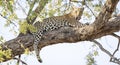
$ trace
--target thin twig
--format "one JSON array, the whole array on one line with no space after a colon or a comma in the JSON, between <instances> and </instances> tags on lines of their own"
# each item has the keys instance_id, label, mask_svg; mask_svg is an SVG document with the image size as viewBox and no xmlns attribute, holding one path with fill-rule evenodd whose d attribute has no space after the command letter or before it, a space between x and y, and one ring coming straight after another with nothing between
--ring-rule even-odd
<instances>
[{"instance_id":1,"label":"thin twig","mask_svg":"<svg viewBox=\"0 0 120 65\"><path fill-rule=\"evenodd\" d=\"M30 8L27 16L29 16L32 11L34 6L36 2L36 0L34 0L32 4L30 4Z\"/></svg>"},{"instance_id":2,"label":"thin twig","mask_svg":"<svg viewBox=\"0 0 120 65\"><path fill-rule=\"evenodd\" d=\"M55 8L55 10L60 9L63 7L65 7L64 11L60 11L64 13L66 12L66 11L70 9L70 3L65 3L65 4L59 7Z\"/></svg>"},{"instance_id":3,"label":"thin twig","mask_svg":"<svg viewBox=\"0 0 120 65\"><path fill-rule=\"evenodd\" d=\"M91 12L94 16L96 19L96 16L89 6L87 5L85 0L81 1L74 1L70 0L71 2L82 3L82 7L84 4Z\"/></svg>"},{"instance_id":4,"label":"thin twig","mask_svg":"<svg viewBox=\"0 0 120 65\"><path fill-rule=\"evenodd\" d=\"M67 10L70 8L70 0L69 3L64 4L66 5L64 10L64 14L66 11ZM67 3L67 0L66 1Z\"/></svg>"},{"instance_id":5,"label":"thin twig","mask_svg":"<svg viewBox=\"0 0 120 65\"><path fill-rule=\"evenodd\" d=\"M27 18L26 19L29 24L33 24L37 17L43 9L48 2L48 0L40 0L39 3L39 5L37 7L32 13L30 11L31 15L27 16Z\"/></svg>"},{"instance_id":6,"label":"thin twig","mask_svg":"<svg viewBox=\"0 0 120 65\"><path fill-rule=\"evenodd\" d=\"M117 49L114 51L113 56L119 49L120 43L120 39L117 46Z\"/></svg>"},{"instance_id":7,"label":"thin twig","mask_svg":"<svg viewBox=\"0 0 120 65\"><path fill-rule=\"evenodd\" d=\"M101 50L110 56L113 60L114 61L110 61L118 64L120 64L120 63L119 59L118 59L111 54L108 50L104 49L102 45L97 41L95 40L93 40L91 41L98 45Z\"/></svg>"},{"instance_id":8,"label":"thin twig","mask_svg":"<svg viewBox=\"0 0 120 65\"><path fill-rule=\"evenodd\" d=\"M112 33L111 35L119 39L118 44L116 49L113 53L113 57L115 54L119 49L120 43L120 36L119 36L116 34ZM111 57L110 61L113 62L112 58Z\"/></svg>"},{"instance_id":9,"label":"thin twig","mask_svg":"<svg viewBox=\"0 0 120 65\"><path fill-rule=\"evenodd\" d=\"M118 50L119 50L120 40L120 38L116 49L113 53L113 57ZM115 62L115 60L111 58L110 60L111 62ZM119 62L120 64L120 61Z\"/></svg>"},{"instance_id":10,"label":"thin twig","mask_svg":"<svg viewBox=\"0 0 120 65\"><path fill-rule=\"evenodd\" d=\"M111 57L113 57L111 53L105 49L103 47L98 41L94 40L91 41L98 45L101 50L106 53Z\"/></svg>"},{"instance_id":11,"label":"thin twig","mask_svg":"<svg viewBox=\"0 0 120 65\"><path fill-rule=\"evenodd\" d=\"M96 19L97 17L92 10L86 3L86 2L85 0L85 5L91 12L94 16Z\"/></svg>"},{"instance_id":12,"label":"thin twig","mask_svg":"<svg viewBox=\"0 0 120 65\"><path fill-rule=\"evenodd\" d=\"M117 34L112 33L111 35L119 39L120 39L120 35L119 37Z\"/></svg>"},{"instance_id":13,"label":"thin twig","mask_svg":"<svg viewBox=\"0 0 120 65\"><path fill-rule=\"evenodd\" d=\"M33 16L34 11L32 11L36 2L36 0L34 0L32 4L30 4L30 8L26 19L28 24L33 24L33 23L34 22L37 17L36 15L32 20L31 19L30 14L32 14ZM31 20L32 21L33 21L32 23ZM40 4L39 3L39 5L40 5Z\"/></svg>"},{"instance_id":14,"label":"thin twig","mask_svg":"<svg viewBox=\"0 0 120 65\"><path fill-rule=\"evenodd\" d=\"M75 1L69 0L72 2L78 3L82 3L82 1Z\"/></svg>"},{"instance_id":15,"label":"thin twig","mask_svg":"<svg viewBox=\"0 0 120 65\"><path fill-rule=\"evenodd\" d=\"M101 0L98 0L100 4L100 6L104 6L103 5Z\"/></svg>"},{"instance_id":16,"label":"thin twig","mask_svg":"<svg viewBox=\"0 0 120 65\"><path fill-rule=\"evenodd\" d=\"M23 64L27 65L28 64L18 58L12 58L17 60L18 60L18 61L23 63Z\"/></svg>"},{"instance_id":17,"label":"thin twig","mask_svg":"<svg viewBox=\"0 0 120 65\"><path fill-rule=\"evenodd\" d=\"M79 1L74 1L70 0L70 2L81 3L83 7L85 4L85 0Z\"/></svg>"},{"instance_id":18,"label":"thin twig","mask_svg":"<svg viewBox=\"0 0 120 65\"><path fill-rule=\"evenodd\" d=\"M15 26L17 27L17 25L10 20L8 19L0 13L0 16L7 20Z\"/></svg>"},{"instance_id":19,"label":"thin twig","mask_svg":"<svg viewBox=\"0 0 120 65\"><path fill-rule=\"evenodd\" d=\"M18 65L20 62L21 55L18 55L18 59L20 60L17 60Z\"/></svg>"},{"instance_id":20,"label":"thin twig","mask_svg":"<svg viewBox=\"0 0 120 65\"><path fill-rule=\"evenodd\" d=\"M25 10L20 4L18 1L17 3L21 8L25 15L27 15L26 11Z\"/></svg>"}]
</instances>

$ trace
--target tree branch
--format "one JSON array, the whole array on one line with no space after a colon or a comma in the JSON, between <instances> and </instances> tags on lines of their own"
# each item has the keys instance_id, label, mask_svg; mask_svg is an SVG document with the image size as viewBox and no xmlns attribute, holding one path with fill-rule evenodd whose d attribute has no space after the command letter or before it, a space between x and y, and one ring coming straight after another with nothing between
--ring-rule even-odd
<instances>
[{"instance_id":1,"label":"tree branch","mask_svg":"<svg viewBox=\"0 0 120 65\"><path fill-rule=\"evenodd\" d=\"M118 60L115 56L114 58L114 54L113 56L108 50L104 49L104 48L98 41L94 40L91 41L98 45L101 50L111 57L110 61L118 64L120 64L119 58ZM114 61L112 61L112 60L113 60Z\"/></svg>"},{"instance_id":2,"label":"tree branch","mask_svg":"<svg viewBox=\"0 0 120 65\"><path fill-rule=\"evenodd\" d=\"M106 2L102 8L101 11L97 17L93 24L94 25L96 29L98 29L102 28L103 25L107 22L108 22L108 21L111 17L112 14L115 9L117 4L119 1L120 0L106 0Z\"/></svg>"},{"instance_id":3,"label":"tree branch","mask_svg":"<svg viewBox=\"0 0 120 65\"><path fill-rule=\"evenodd\" d=\"M85 0L85 5L90 11L94 16L96 19L96 16L92 10L87 4Z\"/></svg>"},{"instance_id":4,"label":"tree branch","mask_svg":"<svg viewBox=\"0 0 120 65\"><path fill-rule=\"evenodd\" d=\"M48 0L40 0L39 4L36 9L32 12L30 8L30 10L26 19L27 20L29 24L33 24L35 20L38 15L39 13L40 15L40 13L48 2ZM36 4L35 3L35 1L34 1L32 5ZM30 14L31 12L31 16ZM32 7L33 9L33 6Z\"/></svg>"},{"instance_id":5,"label":"tree branch","mask_svg":"<svg viewBox=\"0 0 120 65\"><path fill-rule=\"evenodd\" d=\"M35 4L37 0L35 0L30 4L30 8L27 16L29 17L32 11Z\"/></svg>"},{"instance_id":6,"label":"tree branch","mask_svg":"<svg viewBox=\"0 0 120 65\"><path fill-rule=\"evenodd\" d=\"M20 7L25 15L27 15L26 11L25 10L20 4L19 2L16 2Z\"/></svg>"},{"instance_id":7,"label":"tree branch","mask_svg":"<svg viewBox=\"0 0 120 65\"><path fill-rule=\"evenodd\" d=\"M120 36L117 35L113 33L114 34L110 34L112 35L117 38L118 38L119 42L118 40L118 44L117 47L113 53L113 57L119 49L120 43ZM116 63L117 63L116 60L115 60L111 58L110 61ZM119 64L120 64L120 60L118 59L119 60Z\"/></svg>"},{"instance_id":8,"label":"tree branch","mask_svg":"<svg viewBox=\"0 0 120 65\"><path fill-rule=\"evenodd\" d=\"M30 5L34 5L32 6L31 7L29 11L26 19L28 24L33 24L38 15L39 13L40 15L40 13L48 2L48 0L40 0L39 4L35 10L34 11L30 11L32 10L36 1L37 0L34 0L32 4ZM17 36L20 37L26 35L22 33L21 33ZM27 30L27 33L29 33L29 30Z\"/></svg>"},{"instance_id":9,"label":"tree branch","mask_svg":"<svg viewBox=\"0 0 120 65\"><path fill-rule=\"evenodd\" d=\"M96 31L95 30L97 29L93 28L95 27L91 25L87 25L81 28L76 27L72 28L74 27L63 27L57 30L46 32L43 36L41 42L39 44L39 49L41 49L46 46L54 44L62 43L66 42L70 43L83 41L96 39L106 35L111 35L111 33L115 32L120 30L120 17L116 17L118 18L115 18L106 23L105 24L102 29L100 29ZM31 51L33 51L33 36L29 34L27 34L27 35L19 37L16 38L6 42L2 45L1 44L0 46L2 46L2 49L5 50L8 48L12 50L12 57L13 58L17 55L23 54L25 50L24 48L29 48L28 49ZM9 59L5 58L5 61L9 60L10 58ZM20 46L23 45L24 47L23 49L23 47ZM94 30L95 32L93 32Z\"/></svg>"},{"instance_id":10,"label":"tree branch","mask_svg":"<svg viewBox=\"0 0 120 65\"><path fill-rule=\"evenodd\" d=\"M15 26L17 27L17 25L13 22L4 16L0 13L0 16L7 20Z\"/></svg>"},{"instance_id":11,"label":"tree branch","mask_svg":"<svg viewBox=\"0 0 120 65\"><path fill-rule=\"evenodd\" d=\"M98 16L93 24L84 26L79 28L80 27L61 27L60 29L52 31L49 31L43 34L42 38L39 44L39 49L41 49L46 46L54 44L62 43L66 42L70 43L83 41L87 41L99 38L106 35L110 35L114 32L116 32L120 30L120 16L115 17L117 18L110 19L110 17L116 6L118 1L120 0L107 0L105 5L103 6L102 10ZM13 58L17 55L23 54L25 50L25 48L27 48L31 51L33 51L33 36L27 33L26 35L19 37L16 38L6 42L2 45L0 45L2 47L2 51L3 50L11 49L12 50L11 53L12 57L10 58L2 57L6 60L3 61L6 61ZM39 5L35 11L36 13L40 13L40 11L44 8L45 2L44 5ZM43 0L40 1L45 1L47 4L48 0L47 1ZM35 17L31 18L34 19L34 18ZM24 48L22 47L23 45L24 47ZM39 2L42 3L44 2Z\"/></svg>"}]
</instances>

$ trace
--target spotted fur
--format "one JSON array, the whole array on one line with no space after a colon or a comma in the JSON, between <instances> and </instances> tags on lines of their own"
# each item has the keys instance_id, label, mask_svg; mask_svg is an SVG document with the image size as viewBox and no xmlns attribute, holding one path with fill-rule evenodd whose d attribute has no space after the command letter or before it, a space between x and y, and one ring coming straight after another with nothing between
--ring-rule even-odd
<instances>
[{"instance_id":1,"label":"spotted fur","mask_svg":"<svg viewBox=\"0 0 120 65\"><path fill-rule=\"evenodd\" d=\"M37 28L37 32L33 33L34 41L34 45L33 45L37 58L39 62L43 62L42 61L39 55L39 50L38 45L41 40L43 33L54 30L59 29L61 27L68 26L72 26L73 27L79 24L80 25L82 26L83 25L79 23L78 20L80 12L80 8L73 8L73 11L68 14L61 16L56 16L55 18L55 16L44 19L43 22L37 22L33 25Z\"/></svg>"}]
</instances>

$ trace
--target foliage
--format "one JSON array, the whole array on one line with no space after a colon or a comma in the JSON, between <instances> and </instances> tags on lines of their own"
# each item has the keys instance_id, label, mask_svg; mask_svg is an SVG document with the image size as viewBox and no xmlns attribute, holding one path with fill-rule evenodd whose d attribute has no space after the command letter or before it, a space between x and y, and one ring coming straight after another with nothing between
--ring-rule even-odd
<instances>
[{"instance_id":1,"label":"foliage","mask_svg":"<svg viewBox=\"0 0 120 65\"><path fill-rule=\"evenodd\" d=\"M49 0L47 5L45 7L39 14L34 12L35 9L39 3L37 3L41 1L40 0L24 0L24 4L23 5L21 1L22 0L0 0L0 13L1 17L3 17L4 18L6 23L5 22L5 26L10 28L10 26L16 27L19 26L19 33L24 33L25 35L28 29L31 32L36 32L36 28L31 24L29 24L27 20L25 20L27 18L27 16L31 15L31 17L28 17L29 20L30 19L36 16L37 15L38 15L36 20L36 22L38 18L40 22L41 20L42 22L42 19L53 16L57 16L62 15L66 13L70 12L72 6L75 5L79 7L83 6L82 5L81 2L68 2L71 1L81 1L79 0ZM104 0L86 0L85 9L84 13L82 17L83 17L84 21L87 20L85 21L90 21L97 16L99 11L100 11L101 7L103 4ZM96 63L96 62L94 58L94 57L98 55L98 51L97 50L93 50L93 51L89 53L86 57L87 61L87 65L97 64ZM5 56L6 58L10 58L11 56L11 50L9 49L5 51L2 51L0 46L0 61L1 63L4 59L1 57ZM25 54L28 54L29 53L29 49L25 49ZM0 42L3 42L4 39L1 35L0 40ZM20 13L17 13L15 12L18 11L20 10ZM25 16L25 17L21 18L24 14ZM23 15L22 16L21 14L22 13L23 14ZM24 21L22 21L23 19L24 19ZM14 25L17 24L17 26ZM20 3L22 4L18 4L19 3ZM43 5L45 4L40 4ZM33 2L35 1L35 3ZM21 12L21 11L22 9L22 12ZM20 15L21 15L20 17L19 15ZM13 30L12 28L11 30Z\"/></svg>"},{"instance_id":2,"label":"foliage","mask_svg":"<svg viewBox=\"0 0 120 65\"><path fill-rule=\"evenodd\" d=\"M20 32L26 34L27 30L30 30L30 32L36 32L36 29L33 25L29 24L25 21L23 22L21 22L19 23L20 27Z\"/></svg>"},{"instance_id":3,"label":"foliage","mask_svg":"<svg viewBox=\"0 0 120 65\"><path fill-rule=\"evenodd\" d=\"M14 23L11 21L14 21L18 19L16 12L15 14L15 9L14 4L15 6L14 0L4 1L6 0L1 0L0 3L1 3L0 6L0 15L4 18L6 19L6 23L5 26L9 26L9 25Z\"/></svg>"},{"instance_id":4,"label":"foliage","mask_svg":"<svg viewBox=\"0 0 120 65\"><path fill-rule=\"evenodd\" d=\"M96 45L94 43L90 49L91 49L91 50L87 56L86 55L87 65L97 65L95 59L96 56L98 56L98 50L96 49L98 49Z\"/></svg>"},{"instance_id":5,"label":"foliage","mask_svg":"<svg viewBox=\"0 0 120 65\"><path fill-rule=\"evenodd\" d=\"M21 47L25 50L24 53L25 54L27 54L28 55L30 51L28 50L30 49L26 48L21 44Z\"/></svg>"},{"instance_id":6,"label":"foliage","mask_svg":"<svg viewBox=\"0 0 120 65\"><path fill-rule=\"evenodd\" d=\"M97 65L95 60L93 56L93 54L89 53L86 57L87 61L87 65Z\"/></svg>"},{"instance_id":7,"label":"foliage","mask_svg":"<svg viewBox=\"0 0 120 65\"><path fill-rule=\"evenodd\" d=\"M4 36L0 36L0 43L4 43L5 41L3 37Z\"/></svg>"},{"instance_id":8,"label":"foliage","mask_svg":"<svg viewBox=\"0 0 120 65\"><path fill-rule=\"evenodd\" d=\"M4 42L2 40L4 39L2 38L4 37L0 36L0 42Z\"/></svg>"},{"instance_id":9,"label":"foliage","mask_svg":"<svg viewBox=\"0 0 120 65\"><path fill-rule=\"evenodd\" d=\"M4 57L7 58L11 58L11 49L6 50L2 50L2 47L0 47L0 62L4 61L5 60Z\"/></svg>"}]
</instances>

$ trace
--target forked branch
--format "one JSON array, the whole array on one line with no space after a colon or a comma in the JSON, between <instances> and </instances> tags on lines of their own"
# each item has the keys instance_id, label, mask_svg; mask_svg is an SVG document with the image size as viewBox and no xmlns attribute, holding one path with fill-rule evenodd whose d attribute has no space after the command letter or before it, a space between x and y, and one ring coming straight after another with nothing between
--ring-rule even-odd
<instances>
[{"instance_id":1,"label":"forked branch","mask_svg":"<svg viewBox=\"0 0 120 65\"><path fill-rule=\"evenodd\" d=\"M60 29L52 31L47 32L43 34L41 42L39 44L39 49L41 49L46 46L54 44L62 43L66 42L70 43L83 41L87 41L97 39L101 37L106 35L110 35L114 32L116 32L120 30L120 16L117 16L117 17L110 20L109 20L111 15L112 15L113 12L116 7L117 4L119 0L107 0L105 4L101 10L100 14L97 17L94 23L92 24L81 27L61 27ZM25 50L24 48L27 48L31 51L33 51L33 36L27 33L26 35L19 37L16 38L6 42L2 45L0 45L2 48L2 50L12 49L11 54L12 55L11 58L8 58L4 57L6 58L2 57L6 60L3 61L5 61L9 60L13 58L17 55L23 54ZM40 13L39 11L43 9L45 4L44 5L40 5L39 4L38 9L35 10L35 12ZM109 53L108 54L111 58L116 60L118 64L120 62L117 60L116 59L113 55L106 50L106 51L103 52ZM92 42L96 42L99 45L101 49L105 50L106 49L102 48L101 44L95 41ZM48 1L48 0L44 0L44 1L49 2ZM22 46L21 48L21 45L25 47L23 48ZM34 18L35 17L31 18L34 19ZM43 0L41 0L42 2ZM43 8L40 8L41 7Z\"/></svg>"},{"instance_id":2,"label":"forked branch","mask_svg":"<svg viewBox=\"0 0 120 65\"><path fill-rule=\"evenodd\" d=\"M115 52L116 54L116 49L113 54L112 54L101 45L101 43L97 42L99 41L93 40L91 41L98 45L101 50L102 51L106 53L106 54L110 56L110 62L111 62L115 63L120 64L120 60L118 58L114 57Z\"/></svg>"}]
</instances>

